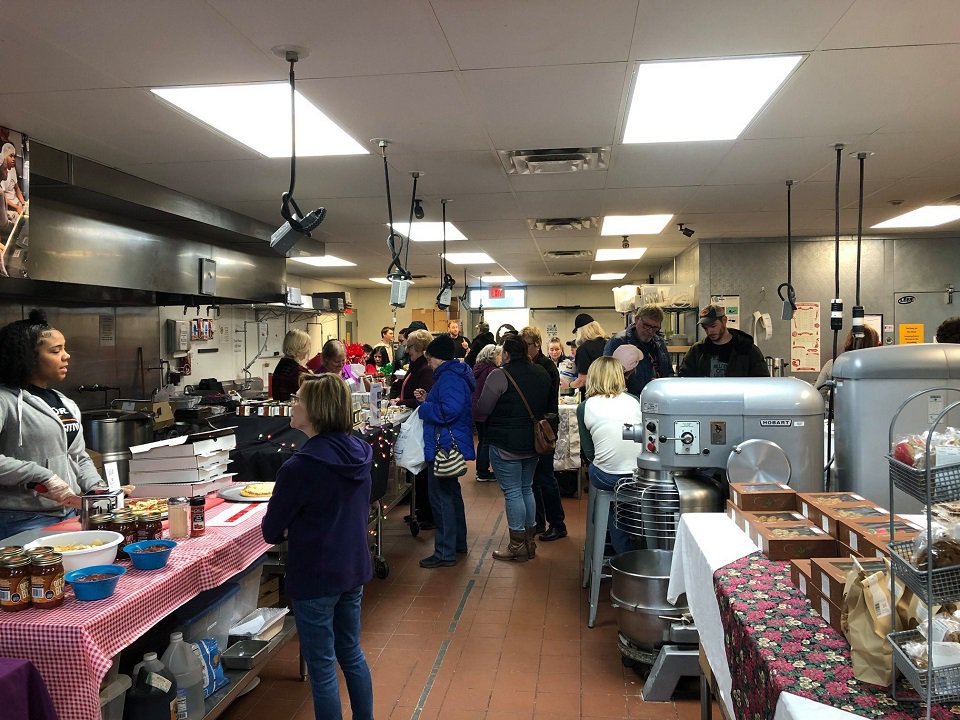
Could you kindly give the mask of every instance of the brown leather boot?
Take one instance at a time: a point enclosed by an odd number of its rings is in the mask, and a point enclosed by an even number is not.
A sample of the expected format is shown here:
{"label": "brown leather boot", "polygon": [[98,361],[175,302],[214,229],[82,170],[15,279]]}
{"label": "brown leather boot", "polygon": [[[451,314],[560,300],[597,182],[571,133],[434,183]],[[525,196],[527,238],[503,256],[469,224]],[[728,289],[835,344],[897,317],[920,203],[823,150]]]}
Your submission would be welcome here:
{"label": "brown leather boot", "polygon": [[510,542],[505,550],[495,550],[492,554],[493,559],[518,562],[526,562],[529,558],[526,542],[526,531],[515,531],[511,529],[509,533]]}
{"label": "brown leather boot", "polygon": [[535,540],[536,536],[536,527],[528,527],[525,531],[525,537],[528,559],[534,559],[536,554],[537,545]]}

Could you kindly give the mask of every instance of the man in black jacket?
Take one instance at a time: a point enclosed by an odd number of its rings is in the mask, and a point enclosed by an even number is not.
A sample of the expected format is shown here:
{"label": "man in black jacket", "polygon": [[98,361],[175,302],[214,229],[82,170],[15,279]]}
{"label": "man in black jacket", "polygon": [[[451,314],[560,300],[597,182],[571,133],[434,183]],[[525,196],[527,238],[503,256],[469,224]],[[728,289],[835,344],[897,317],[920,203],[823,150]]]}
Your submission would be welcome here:
{"label": "man in black jacket", "polygon": [[490,331],[489,324],[484,321],[480,321],[477,325],[477,335],[470,345],[470,349],[465,358],[465,362],[472,367],[475,363],[478,354],[487,344],[496,344],[494,336]]}
{"label": "man in black jacket", "polygon": [[708,305],[700,311],[699,323],[704,330],[706,338],[692,346],[684,358],[677,373],[681,377],[769,377],[763,353],[753,342],[753,336],[738,330],[728,328],[724,307],[717,305]]}
{"label": "man in black jacket", "polygon": [[[550,452],[539,456],[533,482],[533,493],[536,506],[536,521],[537,531],[541,533],[537,539],[548,542],[566,537],[565,516],[554,470],[554,458],[555,452]],[[558,369],[554,362],[542,353],[542,336],[536,327],[527,326],[519,333],[527,348],[528,356],[534,364],[539,364],[546,370],[551,380],[546,416],[556,433],[559,425],[558,408],[560,379]]]}

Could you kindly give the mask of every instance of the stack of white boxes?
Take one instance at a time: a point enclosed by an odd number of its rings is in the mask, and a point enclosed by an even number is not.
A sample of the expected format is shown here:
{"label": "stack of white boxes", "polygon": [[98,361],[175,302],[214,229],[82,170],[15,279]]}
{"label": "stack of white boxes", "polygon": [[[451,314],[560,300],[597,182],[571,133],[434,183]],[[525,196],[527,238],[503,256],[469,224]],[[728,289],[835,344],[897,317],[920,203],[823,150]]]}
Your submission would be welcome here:
{"label": "stack of white boxes", "polygon": [[135,486],[132,497],[152,497],[195,496],[204,495],[230,485],[235,475],[228,472],[230,450],[236,447],[235,427],[193,434],[138,446],[131,447],[129,483]]}

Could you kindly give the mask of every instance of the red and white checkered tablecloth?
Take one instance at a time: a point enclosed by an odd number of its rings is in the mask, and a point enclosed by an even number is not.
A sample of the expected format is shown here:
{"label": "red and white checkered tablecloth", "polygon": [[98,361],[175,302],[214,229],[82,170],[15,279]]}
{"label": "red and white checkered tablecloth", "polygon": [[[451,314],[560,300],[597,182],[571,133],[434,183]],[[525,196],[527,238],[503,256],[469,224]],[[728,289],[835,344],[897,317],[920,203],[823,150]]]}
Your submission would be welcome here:
{"label": "red and white checkered tablecloth", "polygon": [[[248,521],[234,527],[207,528],[205,536],[179,541],[164,569],[152,571],[138,571],[124,561],[129,570],[120,578],[114,596],[101,601],[79,603],[68,586],[66,602],[55,610],[32,609],[15,613],[0,613],[0,656],[29,659],[42,674],[61,720],[100,720],[99,685],[111,666],[113,657],[158,621],[204,590],[218,586],[250,565],[272,546],[263,541],[260,530],[261,512]],[[208,510],[208,518],[237,511],[243,504],[225,503]]]}

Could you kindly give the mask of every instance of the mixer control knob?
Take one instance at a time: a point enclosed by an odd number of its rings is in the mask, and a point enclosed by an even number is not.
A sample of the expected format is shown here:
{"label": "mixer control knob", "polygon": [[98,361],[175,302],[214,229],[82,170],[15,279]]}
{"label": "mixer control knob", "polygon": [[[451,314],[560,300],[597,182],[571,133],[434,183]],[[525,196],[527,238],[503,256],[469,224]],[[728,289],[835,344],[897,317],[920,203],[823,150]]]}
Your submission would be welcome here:
{"label": "mixer control knob", "polygon": [[665,435],[661,435],[658,439],[660,443],[665,443],[669,440],[668,439]]}
{"label": "mixer control knob", "polygon": [[646,449],[650,452],[655,452],[657,448],[656,444],[652,441],[651,441],[647,443]]}
{"label": "mixer control knob", "polygon": [[652,421],[648,421],[646,425],[646,429],[650,432],[655,432],[657,428],[656,424]]}
{"label": "mixer control knob", "polygon": [[694,435],[690,432],[683,432],[680,437],[680,441],[685,445],[691,445],[694,440]]}

